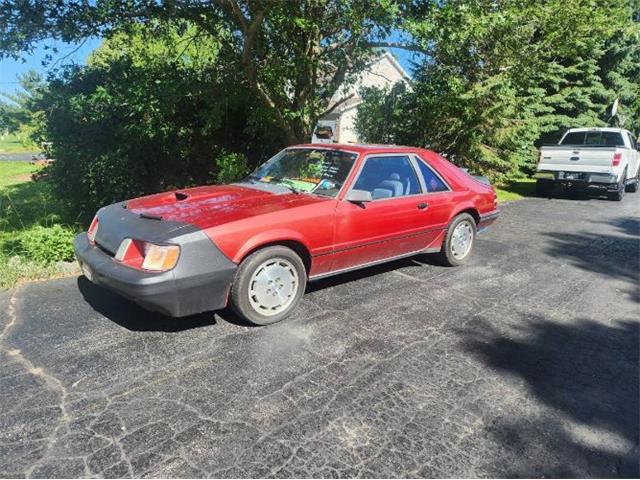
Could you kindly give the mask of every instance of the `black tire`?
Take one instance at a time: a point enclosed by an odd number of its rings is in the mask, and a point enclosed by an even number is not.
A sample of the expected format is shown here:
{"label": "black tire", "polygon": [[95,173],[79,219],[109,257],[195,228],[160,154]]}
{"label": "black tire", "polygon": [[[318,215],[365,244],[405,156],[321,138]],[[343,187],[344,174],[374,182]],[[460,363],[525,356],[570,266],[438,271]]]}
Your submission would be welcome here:
{"label": "black tire", "polygon": [[636,178],[634,182],[627,185],[626,186],[625,190],[629,193],[636,193],[638,190],[639,185],[638,185],[640,180]]}
{"label": "black tire", "polygon": [[[296,307],[300,301],[306,288],[307,274],[303,261],[293,250],[284,246],[271,246],[254,252],[243,260],[236,274],[231,291],[231,307],[242,318],[256,325],[266,325],[279,322],[288,316]],[[278,313],[272,314],[266,314],[259,311],[253,305],[255,298],[252,300],[249,293],[250,283],[254,274],[259,267],[270,260],[275,260],[283,259],[294,267],[297,277],[297,288],[288,306]]]}
{"label": "black tire", "polygon": [[624,173],[622,178],[619,184],[618,185],[617,191],[611,192],[608,193],[608,196],[609,200],[617,201],[621,201],[624,197],[624,196],[626,189],[625,182],[626,184],[626,173]]}
{"label": "black tire", "polygon": [[[440,254],[442,262],[448,266],[459,266],[467,262],[471,256],[475,245],[476,231],[476,223],[474,218],[465,212],[456,216],[451,222],[448,227]],[[454,254],[452,247],[452,238],[455,230],[462,222],[467,222],[471,229],[471,245],[467,253],[463,257],[459,257]]]}
{"label": "black tire", "polygon": [[536,180],[536,192],[537,196],[546,197],[551,196],[553,189],[554,184],[553,181],[541,179]]}
{"label": "black tire", "polygon": [[624,198],[624,194],[625,190],[624,188],[620,190],[615,192],[609,192],[607,196],[609,200],[616,201],[620,201]]}

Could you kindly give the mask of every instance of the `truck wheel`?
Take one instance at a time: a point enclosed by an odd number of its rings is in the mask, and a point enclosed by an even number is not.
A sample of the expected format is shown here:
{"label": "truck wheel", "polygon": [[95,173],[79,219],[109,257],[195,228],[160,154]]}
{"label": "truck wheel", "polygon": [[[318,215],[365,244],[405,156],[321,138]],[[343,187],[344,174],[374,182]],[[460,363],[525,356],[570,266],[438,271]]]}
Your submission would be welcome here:
{"label": "truck wheel", "polygon": [[608,193],[608,198],[611,200],[616,201],[620,201],[624,198],[624,194],[626,189],[625,182],[626,184],[626,173],[625,173],[622,178],[619,184],[618,185],[617,191],[611,192]]}
{"label": "truck wheel", "polygon": [[623,199],[624,195],[624,188],[623,190],[615,192],[609,192],[608,195],[609,200],[616,201],[620,201]]}
{"label": "truck wheel", "polygon": [[458,266],[468,261],[471,256],[475,242],[476,230],[476,226],[475,219],[470,215],[466,213],[462,213],[454,218],[449,225],[442,247],[440,254],[443,262],[448,266]]}
{"label": "truck wheel", "polygon": [[536,180],[536,195],[543,197],[550,197],[553,190],[553,182],[549,180],[541,179]]}
{"label": "truck wheel", "polygon": [[640,180],[636,178],[634,182],[627,185],[626,186],[625,190],[630,193],[634,193],[638,191],[639,184]]}
{"label": "truck wheel", "polygon": [[255,252],[243,260],[236,274],[231,291],[231,306],[238,315],[256,325],[265,325],[278,322],[285,318],[294,310],[301,299],[305,290],[307,278],[306,269],[300,257],[292,250],[283,246],[271,246]]}

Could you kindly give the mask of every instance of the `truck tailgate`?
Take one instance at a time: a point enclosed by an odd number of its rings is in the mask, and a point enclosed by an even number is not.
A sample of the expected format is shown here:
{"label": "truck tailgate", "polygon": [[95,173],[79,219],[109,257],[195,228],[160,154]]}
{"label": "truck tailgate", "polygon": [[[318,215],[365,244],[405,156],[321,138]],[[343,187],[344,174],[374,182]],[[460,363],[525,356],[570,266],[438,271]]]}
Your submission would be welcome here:
{"label": "truck tailgate", "polygon": [[582,147],[560,146],[549,146],[540,148],[540,161],[538,166],[538,170],[557,171],[566,171],[608,173],[612,172],[612,160],[615,153],[622,150],[615,147]]}

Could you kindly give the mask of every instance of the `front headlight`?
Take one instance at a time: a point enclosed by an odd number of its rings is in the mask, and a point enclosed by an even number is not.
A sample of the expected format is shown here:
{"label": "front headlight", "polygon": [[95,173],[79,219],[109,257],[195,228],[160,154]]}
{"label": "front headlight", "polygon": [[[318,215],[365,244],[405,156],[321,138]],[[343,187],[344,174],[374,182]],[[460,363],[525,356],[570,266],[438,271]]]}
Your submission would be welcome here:
{"label": "front headlight", "polygon": [[157,272],[167,271],[173,268],[176,264],[178,260],[180,252],[180,247],[176,245],[158,245],[143,241],[127,238],[121,242],[115,257],[116,260],[135,268]]}
{"label": "front headlight", "polygon": [[169,270],[175,266],[179,256],[180,248],[174,245],[166,246],[157,245],[145,242],[143,247],[144,255],[144,260],[141,267],[146,270],[159,271],[164,271]]}

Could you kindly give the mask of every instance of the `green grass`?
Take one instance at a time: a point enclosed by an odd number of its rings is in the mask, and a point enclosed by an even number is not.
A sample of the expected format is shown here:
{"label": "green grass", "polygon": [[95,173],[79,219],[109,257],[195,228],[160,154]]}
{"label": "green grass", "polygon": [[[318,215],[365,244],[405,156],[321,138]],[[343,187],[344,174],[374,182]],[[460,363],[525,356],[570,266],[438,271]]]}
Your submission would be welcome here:
{"label": "green grass", "polygon": [[18,136],[14,134],[2,135],[0,133],[0,153],[15,153],[36,151],[38,147],[34,146],[24,146],[21,142]]}
{"label": "green grass", "polygon": [[27,180],[26,176],[35,173],[41,168],[36,165],[26,162],[16,162],[0,161],[0,188],[13,184],[25,182]]}
{"label": "green grass", "polygon": [[496,187],[498,202],[503,203],[521,200],[522,198],[535,196],[535,179],[525,179]]}
{"label": "green grass", "polygon": [[56,225],[62,225],[64,229],[64,238],[70,237],[74,229],[66,221],[64,206],[52,194],[50,185],[42,179],[35,181],[31,179],[31,175],[37,172],[41,167],[24,162],[0,162],[0,288],[10,288],[22,280],[46,278],[59,275],[72,270],[70,265],[57,261],[36,261],[33,254],[26,250],[27,240],[39,242],[39,239],[44,238],[37,246],[40,252],[43,248],[47,254],[48,243],[43,232],[60,232]]}

